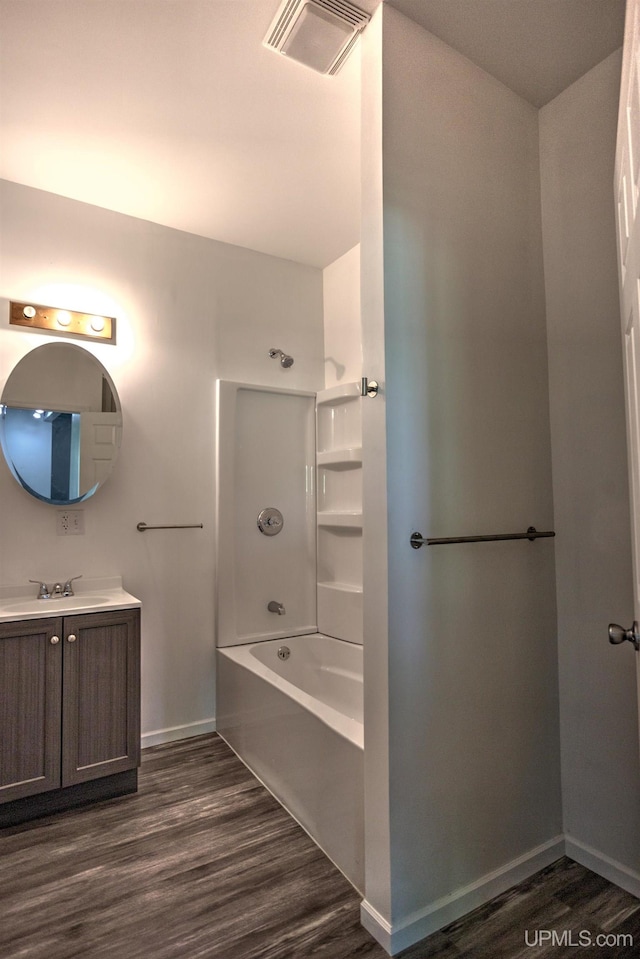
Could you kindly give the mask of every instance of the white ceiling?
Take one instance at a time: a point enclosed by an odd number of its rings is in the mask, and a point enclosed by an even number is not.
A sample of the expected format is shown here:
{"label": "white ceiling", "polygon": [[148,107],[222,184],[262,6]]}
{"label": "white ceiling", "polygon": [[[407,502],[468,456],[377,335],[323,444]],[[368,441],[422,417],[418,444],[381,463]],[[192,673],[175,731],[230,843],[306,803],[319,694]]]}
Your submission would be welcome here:
{"label": "white ceiling", "polygon": [[453,47],[537,107],[543,106],[622,44],[624,22],[625,0],[387,0],[391,5]]}
{"label": "white ceiling", "polygon": [[[336,77],[324,77],[265,48],[261,43],[279,6],[279,0],[0,0],[0,177],[194,233],[322,267],[359,242],[359,57],[355,53]],[[621,44],[624,0],[386,0],[537,105],[546,101]],[[359,5],[372,11],[380,0],[360,0]]]}

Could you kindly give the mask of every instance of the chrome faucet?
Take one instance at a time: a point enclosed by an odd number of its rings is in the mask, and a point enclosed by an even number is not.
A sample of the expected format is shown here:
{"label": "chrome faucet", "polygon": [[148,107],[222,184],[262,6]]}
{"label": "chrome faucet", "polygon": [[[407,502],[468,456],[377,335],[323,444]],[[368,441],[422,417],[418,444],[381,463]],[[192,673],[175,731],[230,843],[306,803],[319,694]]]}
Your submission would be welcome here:
{"label": "chrome faucet", "polygon": [[51,594],[49,588],[45,582],[38,581],[30,579],[29,578],[29,582],[37,584],[39,588],[37,599],[49,599]]}
{"label": "chrome faucet", "polygon": [[268,604],[268,610],[279,615],[284,615],[286,611],[284,606],[280,603],[272,600]]}
{"label": "chrome faucet", "polygon": [[74,592],[72,582],[77,579],[81,578],[81,574],[70,578],[63,584],[59,582],[55,583],[51,588],[46,583],[30,579],[29,581],[38,585],[39,589],[37,599],[45,599],[74,596]]}

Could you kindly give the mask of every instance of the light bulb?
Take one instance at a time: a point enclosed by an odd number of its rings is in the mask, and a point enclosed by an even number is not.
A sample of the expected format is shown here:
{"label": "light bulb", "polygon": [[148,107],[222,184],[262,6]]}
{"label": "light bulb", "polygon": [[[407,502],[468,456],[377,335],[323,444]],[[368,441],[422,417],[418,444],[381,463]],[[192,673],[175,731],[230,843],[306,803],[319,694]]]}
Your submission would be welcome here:
{"label": "light bulb", "polygon": [[59,310],[57,314],[57,321],[60,326],[67,327],[71,322],[71,316],[69,312],[63,310]]}
{"label": "light bulb", "polygon": [[36,309],[32,306],[25,306],[23,309],[23,316],[28,319],[32,319],[36,314]]}
{"label": "light bulb", "polygon": [[103,317],[96,316],[92,318],[90,325],[92,330],[96,332],[102,332],[105,327],[105,321]]}

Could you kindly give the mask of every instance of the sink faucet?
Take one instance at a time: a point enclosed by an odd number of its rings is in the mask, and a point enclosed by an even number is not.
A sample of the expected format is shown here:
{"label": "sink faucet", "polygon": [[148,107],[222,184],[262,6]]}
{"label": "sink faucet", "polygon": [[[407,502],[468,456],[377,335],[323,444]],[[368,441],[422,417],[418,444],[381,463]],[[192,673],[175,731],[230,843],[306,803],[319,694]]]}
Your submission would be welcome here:
{"label": "sink faucet", "polygon": [[38,599],[44,599],[65,597],[74,596],[74,591],[72,585],[73,581],[81,577],[81,575],[69,578],[64,584],[57,582],[51,587],[48,587],[46,583],[33,580],[28,581],[38,583],[39,587]]}
{"label": "sink faucet", "polygon": [[63,584],[59,582],[55,583],[51,588],[45,582],[29,579],[29,581],[38,585],[39,589],[37,599],[45,599],[74,596],[74,591],[71,583],[77,579],[81,578],[81,574],[70,578]]}
{"label": "sink faucet", "polygon": [[286,611],[284,606],[280,603],[272,600],[268,604],[268,611],[276,613],[279,615],[284,615]]}

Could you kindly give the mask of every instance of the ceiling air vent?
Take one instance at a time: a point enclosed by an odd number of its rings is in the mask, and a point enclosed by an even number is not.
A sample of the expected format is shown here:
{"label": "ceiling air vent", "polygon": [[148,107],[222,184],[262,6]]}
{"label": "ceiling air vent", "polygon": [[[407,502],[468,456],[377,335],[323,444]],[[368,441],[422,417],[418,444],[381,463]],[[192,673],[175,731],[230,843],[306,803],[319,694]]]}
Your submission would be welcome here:
{"label": "ceiling air vent", "polygon": [[321,73],[334,75],[338,71],[360,35],[370,20],[370,16],[346,0],[285,0],[278,12],[264,40],[265,45]]}

